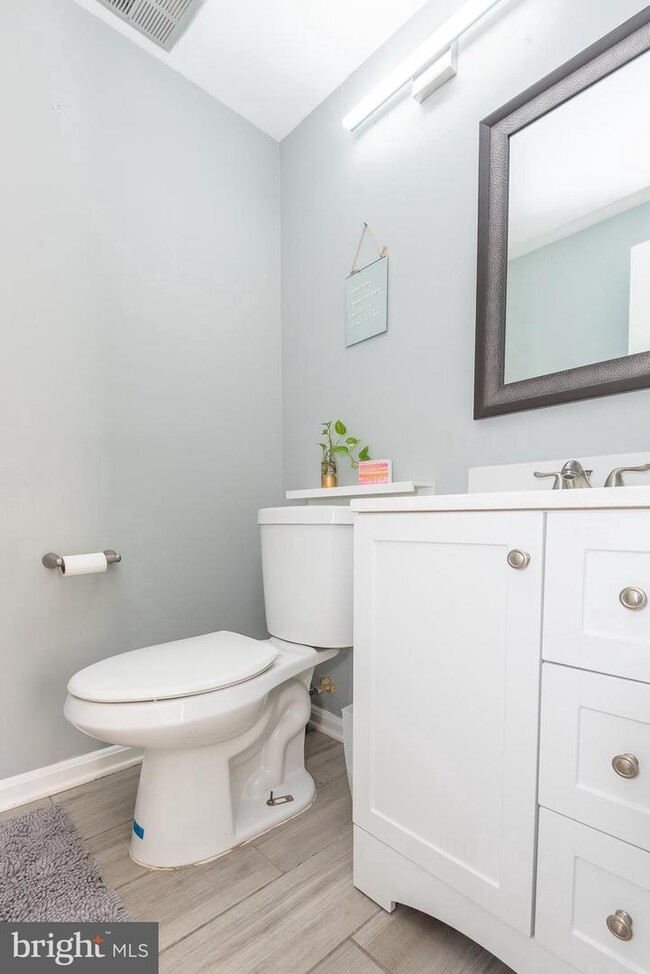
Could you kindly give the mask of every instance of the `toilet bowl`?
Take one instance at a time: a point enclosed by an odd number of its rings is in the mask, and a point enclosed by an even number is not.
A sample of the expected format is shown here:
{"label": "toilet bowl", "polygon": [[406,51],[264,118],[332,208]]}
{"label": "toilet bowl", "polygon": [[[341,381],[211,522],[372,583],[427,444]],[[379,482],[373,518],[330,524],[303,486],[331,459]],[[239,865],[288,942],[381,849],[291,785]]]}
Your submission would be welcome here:
{"label": "toilet bowl", "polygon": [[220,631],[136,650],[102,660],[78,672],[69,682],[64,714],[79,730],[106,743],[142,748],[144,753],[133,823],[131,855],[138,863],[153,868],[173,868],[212,859],[276,826],[309,807],[315,796],[315,784],[304,766],[304,733],[310,714],[309,686],[315,665],[332,658],[352,641],[352,521],[349,509],[341,507],[270,508],[259,512],[266,611],[271,639],[257,640],[235,633]]}

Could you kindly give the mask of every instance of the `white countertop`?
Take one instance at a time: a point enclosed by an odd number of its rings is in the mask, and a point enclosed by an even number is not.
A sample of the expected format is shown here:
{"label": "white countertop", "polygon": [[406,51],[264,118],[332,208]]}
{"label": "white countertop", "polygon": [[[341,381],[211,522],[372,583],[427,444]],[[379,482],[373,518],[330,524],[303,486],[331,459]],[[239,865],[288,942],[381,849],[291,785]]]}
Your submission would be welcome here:
{"label": "white countertop", "polygon": [[572,490],[524,490],[504,492],[429,495],[404,497],[386,497],[371,499],[359,499],[351,501],[351,508],[355,513],[402,512],[482,511],[497,510],[539,510],[543,511],[593,509],[635,509],[650,508],[650,485],[613,488],[596,488]]}

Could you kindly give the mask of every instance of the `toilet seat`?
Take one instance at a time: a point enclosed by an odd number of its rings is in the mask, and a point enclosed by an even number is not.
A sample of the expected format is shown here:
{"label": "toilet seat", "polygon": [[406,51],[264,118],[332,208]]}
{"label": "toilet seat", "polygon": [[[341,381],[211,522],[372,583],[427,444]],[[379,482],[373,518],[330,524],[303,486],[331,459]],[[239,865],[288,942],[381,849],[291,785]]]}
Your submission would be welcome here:
{"label": "toilet seat", "polygon": [[83,669],[73,676],[67,688],[71,695],[84,700],[102,703],[122,703],[150,701],[186,697],[226,688],[249,680],[268,669],[277,657],[278,649],[272,642],[255,640],[237,633],[220,631],[135,650],[102,660]]}

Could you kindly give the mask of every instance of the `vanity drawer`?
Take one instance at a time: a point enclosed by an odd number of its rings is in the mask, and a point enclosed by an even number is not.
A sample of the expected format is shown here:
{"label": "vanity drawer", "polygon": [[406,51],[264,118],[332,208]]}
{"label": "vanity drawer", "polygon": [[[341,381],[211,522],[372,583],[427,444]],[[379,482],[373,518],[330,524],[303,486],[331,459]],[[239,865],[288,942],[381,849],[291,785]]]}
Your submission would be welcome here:
{"label": "vanity drawer", "polygon": [[582,668],[625,677],[650,683],[650,607],[647,603],[650,592],[650,511],[611,511],[573,512],[551,512],[547,517],[547,540],[543,637],[543,655],[545,659]]}
{"label": "vanity drawer", "polygon": [[[536,920],[536,938],[543,946],[585,974],[650,974],[650,853],[582,825],[542,808],[540,813]],[[620,939],[608,927],[609,922],[623,938],[631,934],[631,939]]]}
{"label": "vanity drawer", "polygon": [[650,685],[546,663],[543,667],[539,800],[540,804],[616,836],[650,851]]}

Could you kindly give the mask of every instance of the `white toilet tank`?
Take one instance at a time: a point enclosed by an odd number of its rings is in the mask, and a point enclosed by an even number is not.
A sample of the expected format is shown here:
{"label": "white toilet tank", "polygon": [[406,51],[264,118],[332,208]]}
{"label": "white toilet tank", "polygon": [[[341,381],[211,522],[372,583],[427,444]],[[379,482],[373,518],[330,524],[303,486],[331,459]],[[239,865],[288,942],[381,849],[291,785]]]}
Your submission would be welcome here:
{"label": "white toilet tank", "polygon": [[261,535],[262,562],[267,628],[272,635],[287,641],[318,648],[344,648],[352,645],[353,544],[353,519],[349,507],[314,505],[263,509],[257,512]]}

